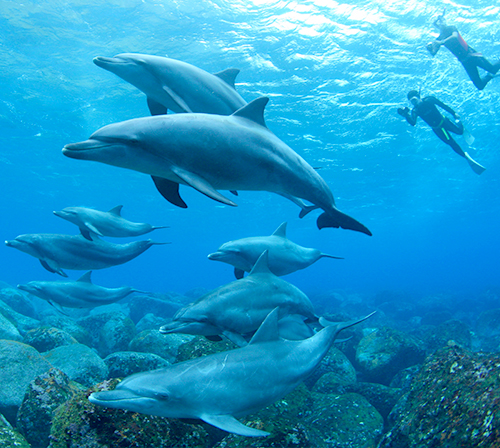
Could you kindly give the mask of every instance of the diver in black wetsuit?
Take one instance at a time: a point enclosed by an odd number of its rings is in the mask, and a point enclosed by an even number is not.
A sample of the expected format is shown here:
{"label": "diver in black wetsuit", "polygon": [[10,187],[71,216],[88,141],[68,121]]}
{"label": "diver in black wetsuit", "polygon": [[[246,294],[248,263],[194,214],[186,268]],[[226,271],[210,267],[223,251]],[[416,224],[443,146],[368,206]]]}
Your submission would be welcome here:
{"label": "diver in black wetsuit", "polygon": [[[488,61],[482,54],[477,52],[467,44],[460,34],[455,26],[446,25],[443,14],[436,19],[433,24],[439,31],[440,33],[437,39],[427,45],[427,49],[433,57],[439,50],[442,44],[459,60],[465,69],[471,80],[479,90],[483,90],[486,85],[495,75],[500,69],[500,60],[493,64]],[[478,66],[488,72],[482,79],[479,73]]]}
{"label": "diver in black wetsuit", "polygon": [[[418,117],[422,118],[433,130],[436,135],[445,143],[451,147],[455,152],[466,159],[471,167],[479,175],[486,169],[471,158],[468,153],[463,151],[456,141],[451,137],[450,132],[459,135],[464,134],[464,127],[457,114],[448,106],[433,96],[429,96],[421,99],[419,92],[415,90],[411,90],[406,97],[414,106],[412,110],[408,108],[398,108],[398,113],[405,118],[410,125],[415,126]],[[455,124],[449,118],[442,115],[438,109],[437,106],[443,109],[455,118]]]}

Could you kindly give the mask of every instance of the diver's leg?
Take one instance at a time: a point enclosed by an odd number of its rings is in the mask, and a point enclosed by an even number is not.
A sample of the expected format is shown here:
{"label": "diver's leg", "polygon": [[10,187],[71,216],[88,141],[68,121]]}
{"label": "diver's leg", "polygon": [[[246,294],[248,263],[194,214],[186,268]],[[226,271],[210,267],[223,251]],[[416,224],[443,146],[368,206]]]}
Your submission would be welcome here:
{"label": "diver's leg", "polygon": [[459,120],[455,121],[456,122],[451,121],[448,117],[445,117],[443,122],[443,126],[446,130],[454,133],[458,135],[462,135],[464,132],[464,127],[463,123]]}
{"label": "diver's leg", "polygon": [[464,152],[458,144],[447,131],[441,128],[433,128],[434,133],[445,143],[451,147],[456,153],[465,158],[466,157]]}
{"label": "diver's leg", "polygon": [[462,60],[462,64],[468,75],[471,80],[478,90],[483,90],[484,88],[491,78],[487,79],[482,79],[479,74],[478,67],[475,62],[473,57],[469,57],[463,61]]}
{"label": "diver's leg", "polygon": [[477,66],[481,68],[494,75],[500,70],[500,60],[498,61],[494,64],[490,63],[485,57],[481,55],[482,56],[474,56],[474,60],[475,60]]}

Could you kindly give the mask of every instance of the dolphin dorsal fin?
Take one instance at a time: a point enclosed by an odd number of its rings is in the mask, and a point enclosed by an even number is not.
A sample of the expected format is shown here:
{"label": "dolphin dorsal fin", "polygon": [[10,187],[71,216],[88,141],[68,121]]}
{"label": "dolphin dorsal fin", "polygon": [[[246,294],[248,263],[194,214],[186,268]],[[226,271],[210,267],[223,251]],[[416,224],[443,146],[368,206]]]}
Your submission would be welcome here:
{"label": "dolphin dorsal fin", "polygon": [[251,345],[251,344],[267,342],[276,341],[279,339],[279,335],[278,318],[279,307],[276,307],[270,312],[257,330],[248,344]]}
{"label": "dolphin dorsal fin", "polygon": [[236,76],[239,74],[240,70],[235,68],[230,68],[217,73],[214,73],[214,76],[216,76],[233,88],[234,88],[235,80]]}
{"label": "dolphin dorsal fin", "polygon": [[80,277],[77,281],[77,282],[81,282],[92,283],[91,278],[92,271],[88,271]]}
{"label": "dolphin dorsal fin", "polygon": [[107,212],[121,217],[121,211],[123,207],[123,205],[119,205],[115,207],[111,209]]}
{"label": "dolphin dorsal fin", "polygon": [[249,274],[249,276],[253,274],[268,274],[272,273],[269,268],[268,253],[268,249],[266,249],[258,258]]}
{"label": "dolphin dorsal fin", "polygon": [[273,236],[277,236],[285,238],[287,238],[286,236],[286,232],[287,222],[283,222],[278,228],[272,235]]}
{"label": "dolphin dorsal fin", "polygon": [[264,118],[264,111],[265,107],[269,100],[269,97],[259,97],[246,105],[242,107],[232,114],[234,116],[242,117],[252,121],[258,124],[267,128]]}

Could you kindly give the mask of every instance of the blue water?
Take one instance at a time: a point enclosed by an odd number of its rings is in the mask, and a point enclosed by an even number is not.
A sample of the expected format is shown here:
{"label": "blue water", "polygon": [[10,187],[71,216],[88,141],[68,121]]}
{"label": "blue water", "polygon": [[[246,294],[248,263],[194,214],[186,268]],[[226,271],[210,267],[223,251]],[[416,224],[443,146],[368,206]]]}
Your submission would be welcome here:
{"label": "blue water", "polygon": [[[171,226],[146,236],[173,244],[153,247],[130,263],[93,273],[94,283],[110,287],[125,285],[156,292],[185,292],[195,287],[214,288],[234,279],[231,266],[207,260],[207,255],[229,239],[270,234],[284,221],[288,221],[288,237],[300,245],[317,248],[346,260],[323,259],[307,269],[285,277],[312,297],[338,288],[370,297],[384,290],[397,290],[419,295],[442,293],[475,295],[499,285],[500,158],[497,110],[500,98],[500,79],[494,79],[481,93],[472,85],[458,61],[444,49],[433,59],[424,48],[435,35],[430,23],[445,5],[429,1],[268,1],[141,0],[11,1],[0,2],[0,168],[0,235],[7,240],[24,233],[77,233],[73,225],[54,216],[51,212],[69,206],[90,206],[104,211],[123,203],[123,216],[133,221]],[[174,207],[157,193],[149,176],[102,164],[68,159],[60,151],[65,144],[85,140],[96,130],[107,124],[149,114],[144,95],[123,80],[93,64],[94,56],[111,56],[124,52],[148,53],[183,60],[213,73],[233,66],[240,69],[236,88],[247,102],[264,94],[270,97],[265,116],[269,128],[318,170],[331,188],[339,209],[361,221],[374,233],[372,237],[346,230],[316,228],[317,211],[300,220],[297,207],[280,196],[263,192],[240,192],[237,208],[224,206],[183,185],[180,193],[190,208],[185,210]],[[476,139],[469,153],[488,169],[478,177],[465,162],[440,141],[422,121],[413,129],[395,112],[398,106],[406,105],[406,91],[421,87],[423,96],[433,94],[456,110]],[[500,55],[499,7],[488,1],[477,0],[447,6],[446,19],[457,26],[468,43],[494,62]],[[59,276],[46,272],[35,258],[2,245],[0,279],[12,285],[33,280],[60,280]],[[67,271],[71,278],[77,279],[83,272]],[[467,150],[463,137],[456,139]]]}

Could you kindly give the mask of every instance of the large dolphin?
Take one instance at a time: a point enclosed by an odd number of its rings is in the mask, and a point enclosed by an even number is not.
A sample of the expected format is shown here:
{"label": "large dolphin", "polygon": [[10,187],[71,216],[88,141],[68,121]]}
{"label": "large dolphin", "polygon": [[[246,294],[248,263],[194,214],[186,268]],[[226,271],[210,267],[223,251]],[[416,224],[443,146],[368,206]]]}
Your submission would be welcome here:
{"label": "large dolphin", "polygon": [[61,307],[74,308],[91,308],[116,302],[135,292],[142,292],[127,286],[116,288],[110,288],[94,285],[91,280],[91,271],[88,271],[76,281],[32,281],[26,284],[17,285],[17,288],[32,294],[52,304],[56,304]]}
{"label": "large dolphin", "polygon": [[92,270],[101,269],[125,263],[141,254],[153,245],[166,243],[156,243],[151,240],[137,241],[124,244],[114,244],[95,237],[90,241],[79,235],[47,234],[25,234],[17,237],[13,240],[5,241],[6,245],[17,249],[39,259],[43,267],[49,271],[67,277],[67,274],[61,269],[80,270]]}
{"label": "large dolphin", "polygon": [[151,175],[160,193],[171,203],[184,208],[188,207],[179,195],[179,184],[189,185],[207,196],[224,204],[235,206],[234,202],[216,190],[249,190],[268,191],[304,199],[324,210],[317,220],[318,227],[339,227],[358,231],[371,235],[370,231],[362,224],[336,208],[333,196],[327,184],[309,164],[278,138],[266,127],[263,114],[269,98],[263,97],[253,101],[230,116],[202,114],[179,114],[140,118],[105,126],[90,136],[90,140],[66,145],[63,149],[63,154],[71,158],[96,161],[145,173]]}
{"label": "large dolphin", "polygon": [[262,253],[247,277],[222,286],[206,294],[194,302],[177,311],[170,323],[161,327],[160,332],[164,334],[175,333],[183,333],[208,336],[218,336],[223,335],[239,346],[244,346],[247,342],[245,338],[254,333],[259,327],[266,317],[274,308],[278,307],[280,320],[285,319],[283,331],[286,331],[286,337],[292,339],[301,339],[311,336],[312,332],[304,322],[307,318],[311,321],[317,320],[312,304],[305,294],[296,287],[273,274],[268,268],[268,250]]}
{"label": "large dolphin", "polygon": [[236,419],[265,407],[289,393],[317,367],[332,345],[339,332],[368,318],[327,327],[308,339],[296,341],[278,339],[278,309],[269,314],[247,346],[178,363],[165,368],[136,374],[126,378],[118,384],[115,390],[92,393],[88,398],[92,403],[112,408],[124,409],[146,414],[175,418],[197,418],[226,431],[245,436],[267,436],[267,432],[245,426]]}
{"label": "large dolphin", "polygon": [[239,70],[232,68],[215,74],[211,74],[193,65],[174,59],[163,57],[142,54],[124,53],[111,58],[103,57],[94,58],[94,64],[115,74],[133,85],[146,94],[151,115],[166,114],[168,109],[177,112],[204,113],[228,115],[234,112],[246,104],[245,100],[238,94],[234,87],[234,83]]}
{"label": "large dolphin", "polygon": [[132,237],[145,234],[157,229],[167,228],[167,226],[155,226],[145,223],[135,223],[124,219],[121,215],[122,205],[119,205],[106,212],[84,207],[67,207],[60,211],[53,211],[55,215],[64,219],[78,226],[82,235],[87,239],[91,241],[91,234],[95,234],[100,236],[119,237]]}
{"label": "large dolphin", "polygon": [[244,272],[250,272],[258,258],[264,250],[269,250],[269,270],[279,277],[307,267],[323,257],[338,259],[344,258],[325,254],[317,249],[303,247],[289,240],[286,235],[286,229],[287,223],[283,222],[271,236],[255,237],[249,237],[227,242],[220,246],[217,251],[208,255],[208,259],[224,262],[233,265],[236,278],[243,278]]}

